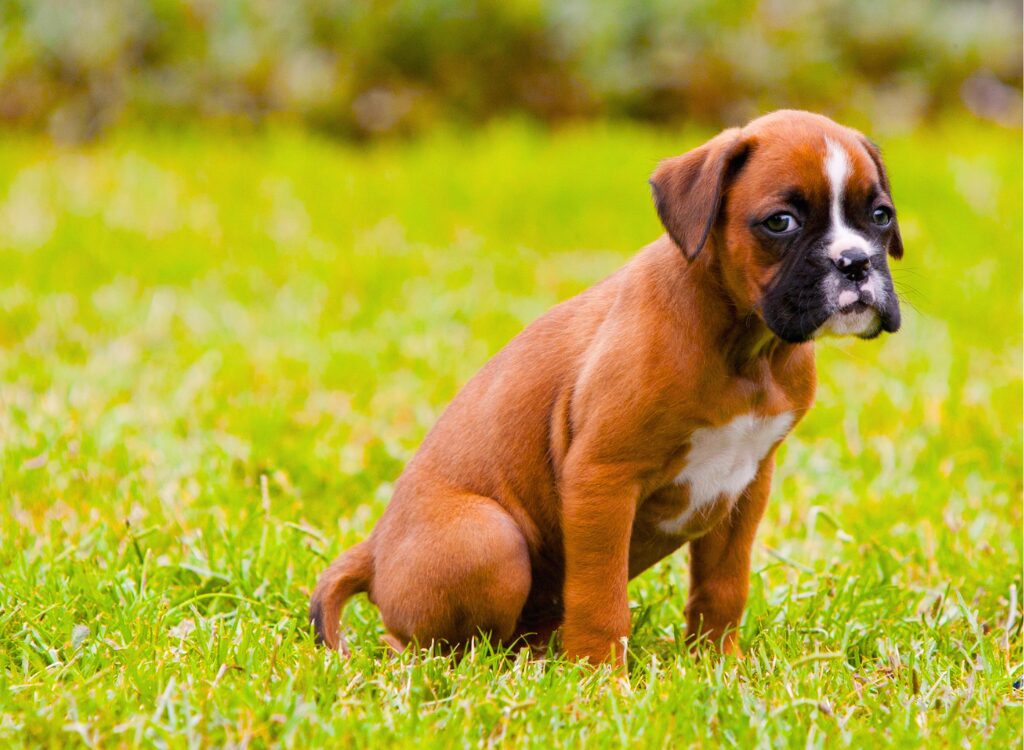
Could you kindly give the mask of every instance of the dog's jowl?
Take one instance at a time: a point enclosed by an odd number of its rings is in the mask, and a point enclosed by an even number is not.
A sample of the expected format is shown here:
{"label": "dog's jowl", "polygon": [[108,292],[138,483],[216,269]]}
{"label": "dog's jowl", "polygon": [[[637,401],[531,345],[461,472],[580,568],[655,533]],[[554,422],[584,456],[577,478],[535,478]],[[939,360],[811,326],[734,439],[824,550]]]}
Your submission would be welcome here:
{"label": "dog's jowl", "polygon": [[368,538],[340,556],[321,576],[312,599],[311,618],[323,643],[344,649],[338,630],[340,607],[349,596],[364,591],[380,609],[390,645],[438,643],[454,648],[479,635],[506,643],[518,638],[544,644],[558,628],[568,657],[623,661],[630,624],[626,582],[686,543],[691,547],[687,631],[729,651],[737,650],[736,631],[747,599],[751,544],[768,499],[776,448],[812,405],[815,388],[814,339],[828,334],[871,338],[898,329],[901,317],[887,261],[904,253],[886,173],[878,149],[860,133],[808,112],[780,111],[723,133],[688,153],[663,161],[650,180],[658,214],[667,231],[611,277],[549,311],[510,342],[461,390],[396,483],[393,499]]}

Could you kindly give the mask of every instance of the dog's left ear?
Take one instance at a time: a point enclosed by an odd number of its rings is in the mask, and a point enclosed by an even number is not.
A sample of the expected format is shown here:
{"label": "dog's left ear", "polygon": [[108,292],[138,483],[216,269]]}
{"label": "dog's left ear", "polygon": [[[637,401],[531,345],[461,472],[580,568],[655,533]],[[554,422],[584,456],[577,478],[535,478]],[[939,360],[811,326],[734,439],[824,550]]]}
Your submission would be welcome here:
{"label": "dog's left ear", "polygon": [[690,261],[694,260],[706,243],[720,211],[723,193],[729,180],[736,174],[749,153],[750,143],[740,138],[739,128],[732,128],[724,131],[703,145],[684,154],[661,162],[650,180],[655,204],[662,223],[670,236]]}
{"label": "dog's left ear", "polygon": [[[861,135],[861,141],[875,165],[878,172],[880,185],[886,194],[891,198],[891,190],[889,180],[882,160],[880,148],[866,137]],[[904,252],[902,239],[897,220],[894,217],[887,250],[889,254],[896,259],[902,258]]]}

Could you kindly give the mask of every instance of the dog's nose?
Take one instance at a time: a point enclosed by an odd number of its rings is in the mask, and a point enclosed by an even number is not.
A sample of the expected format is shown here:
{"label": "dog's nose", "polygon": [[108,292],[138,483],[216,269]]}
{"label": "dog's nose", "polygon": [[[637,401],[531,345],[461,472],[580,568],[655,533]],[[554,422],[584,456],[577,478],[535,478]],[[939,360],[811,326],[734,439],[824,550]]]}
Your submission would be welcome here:
{"label": "dog's nose", "polygon": [[834,262],[839,271],[848,279],[855,282],[860,282],[867,278],[870,261],[868,254],[864,250],[857,248],[843,250]]}

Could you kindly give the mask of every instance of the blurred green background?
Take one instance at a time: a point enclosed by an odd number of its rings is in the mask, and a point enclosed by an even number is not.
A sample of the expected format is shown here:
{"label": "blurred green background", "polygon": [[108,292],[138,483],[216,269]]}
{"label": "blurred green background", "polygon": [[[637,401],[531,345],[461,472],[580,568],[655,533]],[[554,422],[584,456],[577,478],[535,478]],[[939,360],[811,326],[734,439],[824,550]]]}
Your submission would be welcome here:
{"label": "blurred green background", "polygon": [[1007,125],[1020,124],[1021,6],[1012,0],[747,0],[723,1],[547,0],[291,0],[88,0],[8,0],[0,6],[0,122],[47,130],[63,141],[87,140],[120,123],[217,118],[253,124],[280,117],[331,132],[356,137],[418,132],[445,120],[472,124],[518,112],[548,122],[607,116],[657,122],[699,122],[713,126],[733,124],[780,106],[814,109],[873,128],[907,128],[939,113],[966,110]]}

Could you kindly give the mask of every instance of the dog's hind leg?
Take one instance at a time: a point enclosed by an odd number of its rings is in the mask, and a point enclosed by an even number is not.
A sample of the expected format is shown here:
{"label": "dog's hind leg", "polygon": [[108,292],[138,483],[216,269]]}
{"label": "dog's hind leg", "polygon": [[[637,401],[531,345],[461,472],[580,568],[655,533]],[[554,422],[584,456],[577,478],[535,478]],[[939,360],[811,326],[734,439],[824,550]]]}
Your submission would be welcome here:
{"label": "dog's hind leg", "polygon": [[413,507],[404,507],[399,524],[381,524],[376,531],[377,543],[376,574],[369,594],[380,610],[390,645],[400,648],[413,641],[423,647],[434,643],[455,649],[481,633],[498,642],[510,642],[531,586],[531,565],[526,539],[511,515],[492,499],[473,495],[460,495],[431,499],[419,498]]}

